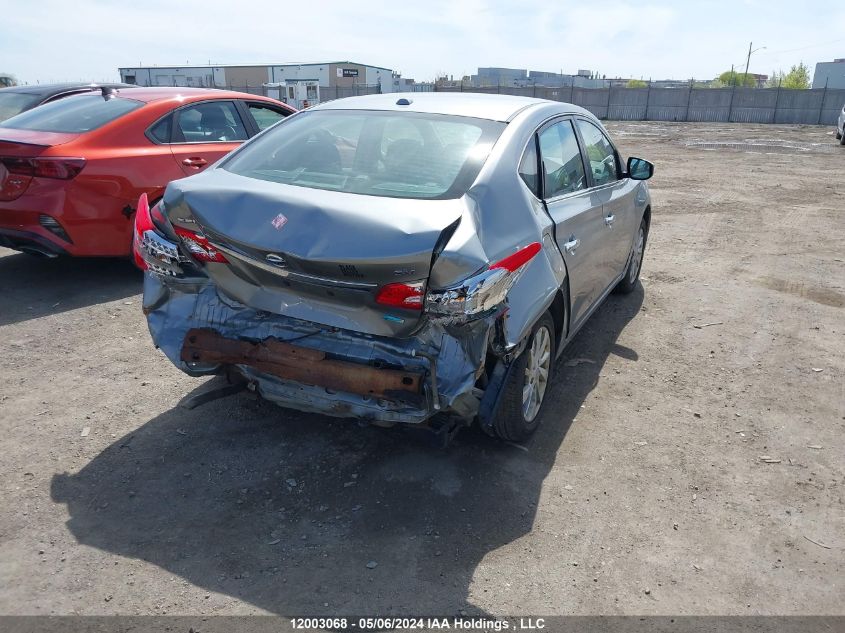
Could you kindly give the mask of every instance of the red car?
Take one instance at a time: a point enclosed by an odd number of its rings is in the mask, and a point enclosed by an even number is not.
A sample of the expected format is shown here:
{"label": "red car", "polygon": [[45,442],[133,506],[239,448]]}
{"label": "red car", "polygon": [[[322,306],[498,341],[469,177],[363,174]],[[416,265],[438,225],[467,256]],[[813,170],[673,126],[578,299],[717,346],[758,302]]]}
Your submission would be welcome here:
{"label": "red car", "polygon": [[152,202],[161,197],[168,182],[197,173],[263,129],[296,111],[273,99],[243,93],[209,89],[175,88],[135,88],[121,92],[105,88],[99,93],[73,96],[35,108],[0,123],[0,246],[44,256],[130,256],[133,231],[133,217],[139,196],[145,192]]}

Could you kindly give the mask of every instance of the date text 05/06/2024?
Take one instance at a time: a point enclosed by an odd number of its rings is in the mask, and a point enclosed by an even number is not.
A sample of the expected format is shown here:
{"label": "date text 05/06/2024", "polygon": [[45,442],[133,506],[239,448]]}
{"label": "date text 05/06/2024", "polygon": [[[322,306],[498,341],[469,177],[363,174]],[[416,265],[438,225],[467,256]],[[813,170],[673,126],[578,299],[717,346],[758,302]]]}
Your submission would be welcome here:
{"label": "date text 05/06/2024", "polygon": [[545,629],[545,618],[524,617],[511,619],[501,619],[453,617],[362,617],[358,618],[326,617],[297,617],[290,620],[293,629],[302,631],[331,629],[337,631],[355,630],[364,631],[391,630],[422,630],[495,631],[514,630],[518,631],[541,630]]}

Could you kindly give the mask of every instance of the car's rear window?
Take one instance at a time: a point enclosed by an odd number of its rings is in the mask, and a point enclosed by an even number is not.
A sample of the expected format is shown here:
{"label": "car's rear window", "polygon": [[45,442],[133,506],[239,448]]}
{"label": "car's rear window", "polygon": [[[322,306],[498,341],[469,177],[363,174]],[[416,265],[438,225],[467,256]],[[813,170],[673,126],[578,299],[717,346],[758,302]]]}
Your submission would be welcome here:
{"label": "car's rear window", "polygon": [[105,98],[101,95],[84,95],[69,97],[29,110],[0,123],[0,127],[50,132],[69,133],[85,133],[96,129],[144,105],[143,102],[119,97]]}
{"label": "car's rear window", "polygon": [[15,116],[20,113],[38,103],[40,96],[29,94],[10,92],[0,92],[0,122]]}
{"label": "car's rear window", "polygon": [[493,121],[464,117],[420,113],[355,110],[317,110],[290,117],[246,145],[223,163],[222,168],[239,175],[297,186],[377,196],[424,199],[456,198],[464,194],[474,180],[505,124]]}

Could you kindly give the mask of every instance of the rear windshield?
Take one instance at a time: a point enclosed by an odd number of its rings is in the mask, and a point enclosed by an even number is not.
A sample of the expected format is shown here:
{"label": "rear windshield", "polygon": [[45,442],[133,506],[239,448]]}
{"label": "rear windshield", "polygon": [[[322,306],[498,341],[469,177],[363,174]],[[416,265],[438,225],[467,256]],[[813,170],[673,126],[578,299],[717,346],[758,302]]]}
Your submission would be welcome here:
{"label": "rear windshield", "polygon": [[13,117],[1,123],[0,127],[50,132],[69,133],[85,133],[96,129],[142,106],[143,102],[117,97],[106,99],[98,94],[68,97],[33,109]]}
{"label": "rear windshield", "polygon": [[37,95],[0,91],[0,122],[12,117],[35,105],[41,98]]}
{"label": "rear windshield", "polygon": [[474,180],[505,124],[488,120],[444,115],[357,110],[318,111],[299,113],[285,120],[242,148],[223,164],[222,168],[233,173],[258,179],[304,187],[378,196],[425,199],[457,198],[464,194]]}

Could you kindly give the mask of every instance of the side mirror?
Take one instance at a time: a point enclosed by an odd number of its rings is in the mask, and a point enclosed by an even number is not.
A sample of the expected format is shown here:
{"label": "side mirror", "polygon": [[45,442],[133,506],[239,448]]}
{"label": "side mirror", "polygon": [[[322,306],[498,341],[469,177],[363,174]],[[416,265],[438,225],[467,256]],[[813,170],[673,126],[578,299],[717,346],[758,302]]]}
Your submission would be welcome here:
{"label": "side mirror", "polygon": [[648,180],[654,175],[654,165],[648,161],[640,158],[633,157],[629,157],[627,163],[627,171],[628,177],[634,180]]}

